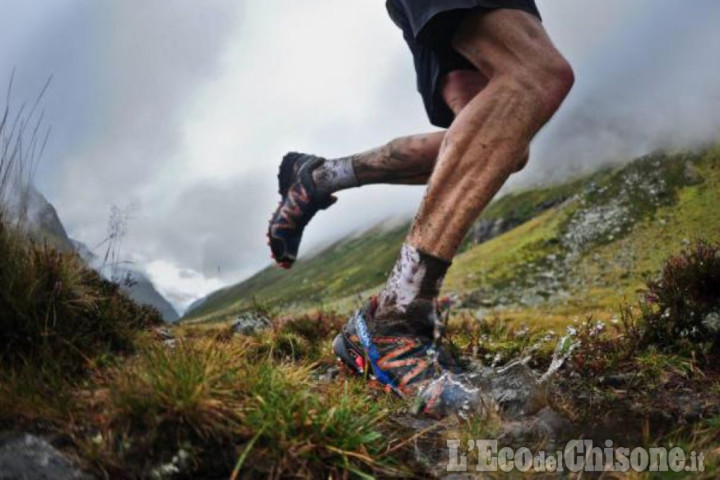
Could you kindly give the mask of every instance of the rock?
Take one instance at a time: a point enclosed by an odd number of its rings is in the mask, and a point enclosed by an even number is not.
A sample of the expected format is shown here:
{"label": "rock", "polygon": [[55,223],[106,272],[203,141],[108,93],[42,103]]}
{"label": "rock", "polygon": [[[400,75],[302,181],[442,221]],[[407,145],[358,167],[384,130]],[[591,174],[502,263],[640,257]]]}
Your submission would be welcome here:
{"label": "rock", "polygon": [[720,312],[712,312],[707,314],[703,320],[703,326],[708,329],[711,333],[716,334],[720,333]]}
{"label": "rock", "polygon": [[505,218],[485,219],[479,220],[474,226],[472,232],[472,238],[476,244],[480,244],[492,239],[518,226],[542,213],[547,210],[556,206],[567,200],[567,196],[561,196],[549,199],[536,205],[534,209],[530,212],[523,212],[522,209],[517,209],[509,213]]}
{"label": "rock", "polygon": [[704,179],[695,167],[692,162],[688,161],[685,163],[683,175],[686,185],[697,185],[703,183]]}
{"label": "rock", "polygon": [[413,414],[423,413],[433,417],[442,418],[451,415],[456,415],[462,418],[473,416],[487,417],[488,411],[480,390],[469,382],[465,375],[455,375],[449,372],[445,373],[425,386],[416,396],[410,409]]}
{"label": "rock", "polygon": [[508,422],[503,425],[502,430],[498,438],[499,444],[506,446],[516,447],[525,446],[530,444],[535,445],[541,444],[543,449],[552,450],[556,447],[555,441],[563,437],[564,433],[571,430],[572,424],[564,417],[549,407],[545,407],[536,414],[530,417],[515,421]]}
{"label": "rock", "polygon": [[513,419],[534,414],[546,406],[546,387],[540,383],[532,370],[523,361],[516,361],[498,369],[483,367],[482,370],[468,377],[468,381],[479,388],[483,396],[498,406],[503,417]]}
{"label": "rock", "polygon": [[156,335],[159,339],[164,341],[169,340],[171,340],[175,338],[173,334],[167,328],[163,327],[159,327],[154,330],[154,331]]}
{"label": "rock", "polygon": [[545,389],[538,381],[532,370],[526,365],[518,361],[510,364],[497,371],[491,382],[490,394],[505,416],[511,418],[534,414],[545,406]]}
{"label": "rock", "polygon": [[156,337],[160,340],[169,348],[173,348],[177,345],[177,340],[167,327],[159,327],[154,330]]}
{"label": "rock", "polygon": [[547,299],[543,296],[539,292],[527,291],[522,294],[520,300],[520,304],[527,306],[534,306],[538,305],[542,303]]}
{"label": "rock", "polygon": [[67,458],[44,439],[28,434],[0,434],[0,480],[75,480],[79,479],[90,480],[92,477],[84,473],[74,466]]}
{"label": "rock", "polygon": [[155,480],[160,480],[169,479],[179,475],[188,470],[190,454],[186,450],[180,449],[172,458],[170,462],[165,464],[160,465],[151,471],[150,477]]}
{"label": "rock", "polygon": [[488,290],[483,289],[479,289],[465,296],[460,303],[460,307],[465,308],[491,308],[497,306],[499,302],[496,294]]}
{"label": "rock", "polygon": [[476,244],[480,244],[498,236],[507,231],[517,226],[517,222],[507,221],[502,218],[497,219],[483,219],[477,222],[473,230],[472,237]]}
{"label": "rock", "polygon": [[315,373],[314,377],[318,382],[323,383],[330,383],[336,379],[339,375],[340,371],[338,367],[334,365],[332,365]]}
{"label": "rock", "polygon": [[250,312],[246,312],[242,314],[233,322],[232,327],[236,333],[243,335],[253,335],[257,334],[271,326],[271,323],[269,319],[256,313]]}

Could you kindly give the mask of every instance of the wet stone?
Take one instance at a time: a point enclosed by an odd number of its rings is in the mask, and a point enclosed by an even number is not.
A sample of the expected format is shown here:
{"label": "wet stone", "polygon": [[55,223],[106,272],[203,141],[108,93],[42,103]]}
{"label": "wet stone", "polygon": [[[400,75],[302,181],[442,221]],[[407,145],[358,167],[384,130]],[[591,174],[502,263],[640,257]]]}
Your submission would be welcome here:
{"label": "wet stone", "polygon": [[483,417],[487,415],[485,404],[479,389],[468,382],[465,375],[456,375],[446,372],[422,389],[417,396],[412,406],[413,414],[422,412],[439,418],[455,414],[464,418],[479,415]]}
{"label": "wet stone", "polygon": [[541,444],[546,449],[553,449],[558,445],[555,445],[555,439],[562,438],[565,432],[569,432],[572,427],[571,423],[555,411],[548,407],[544,407],[535,415],[518,420],[507,422],[503,424],[502,431],[498,438],[499,443],[506,446],[524,446],[530,444],[536,445]]}
{"label": "wet stone", "polygon": [[330,383],[335,380],[339,376],[340,372],[339,368],[333,365],[326,368],[319,369],[314,376],[315,380],[321,383]]}
{"label": "wet stone", "polygon": [[88,480],[92,478],[75,467],[68,459],[45,440],[39,437],[27,434],[0,434],[0,480],[22,480],[26,479],[39,480]]}
{"label": "wet stone", "polygon": [[498,370],[490,380],[489,394],[498,406],[504,417],[513,418],[534,414],[545,406],[545,389],[538,381],[533,371],[526,365],[518,361],[510,364]]}

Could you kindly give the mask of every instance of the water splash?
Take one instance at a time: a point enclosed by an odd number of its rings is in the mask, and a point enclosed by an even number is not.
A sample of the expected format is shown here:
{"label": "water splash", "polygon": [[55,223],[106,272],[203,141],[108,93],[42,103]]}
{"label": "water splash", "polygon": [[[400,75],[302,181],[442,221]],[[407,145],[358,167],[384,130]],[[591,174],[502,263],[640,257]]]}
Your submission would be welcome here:
{"label": "water splash", "polygon": [[545,373],[540,377],[540,383],[545,383],[561,368],[567,359],[571,356],[575,349],[579,346],[580,342],[576,339],[577,335],[577,329],[568,326],[566,335],[560,338],[553,353],[553,357],[550,365]]}
{"label": "water splash", "polygon": [[411,410],[416,414],[421,413],[435,417],[443,417],[454,414],[462,418],[479,415],[486,415],[485,403],[480,393],[480,389],[471,385],[462,375],[456,375],[446,371],[439,377],[420,390],[416,397]]}

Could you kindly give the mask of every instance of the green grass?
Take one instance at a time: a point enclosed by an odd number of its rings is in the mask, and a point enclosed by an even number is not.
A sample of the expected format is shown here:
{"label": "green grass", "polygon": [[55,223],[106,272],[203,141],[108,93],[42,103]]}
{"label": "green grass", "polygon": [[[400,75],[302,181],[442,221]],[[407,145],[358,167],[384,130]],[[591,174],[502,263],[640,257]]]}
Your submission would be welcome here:
{"label": "green grass", "polygon": [[[720,151],[712,150],[703,155],[696,165],[704,180],[702,184],[683,188],[678,191],[676,203],[658,208],[652,216],[639,222],[630,234],[616,242],[598,247],[584,256],[576,266],[577,275],[582,278],[600,278],[587,292],[578,292],[577,305],[599,309],[615,309],[622,301],[634,299],[647,278],[655,274],[668,256],[699,239],[714,241],[720,240],[720,217],[716,209],[720,202]],[[618,262],[617,258],[623,258],[623,262]]]}
{"label": "green grass", "polygon": [[[316,377],[335,361],[329,345],[345,316],[324,310],[314,314],[274,316],[271,328],[254,336],[236,336],[225,324],[185,324],[172,328],[178,342],[171,348],[152,336],[140,335],[134,340],[135,354],[94,363],[92,371],[69,382],[52,369],[39,370],[35,365],[12,369],[7,381],[0,382],[0,412],[9,407],[13,414],[2,421],[11,428],[31,428],[66,438],[65,449],[80,459],[84,468],[102,478],[149,478],[176,468],[186,478],[315,478],[426,477],[443,464],[418,462],[418,447],[427,458],[444,451],[446,439],[494,438],[503,431],[503,421],[492,408],[489,417],[449,418],[440,422],[411,424],[407,404],[389,394],[370,389],[362,379],[341,377],[327,382]],[[636,374],[633,419],[642,419],[643,409],[665,407],[646,392],[662,392],[680,385],[712,393],[720,382],[712,371],[703,372],[702,359],[649,347],[630,349],[622,336],[624,325],[606,335],[595,335],[592,321],[577,329],[584,346],[568,363],[582,382],[550,398],[559,409],[579,421],[598,409],[625,406],[612,390],[600,388],[599,379],[606,373],[631,371]],[[529,365],[541,372],[546,368],[558,338],[541,325],[522,326],[501,317],[478,321],[467,311],[452,311],[447,331],[458,352],[485,365],[503,365],[517,357],[530,357]],[[671,438],[710,453],[719,430],[715,424],[693,423],[683,430],[668,432],[665,423],[653,439]]]}
{"label": "green grass", "polygon": [[[401,405],[396,398],[368,390],[363,382],[353,379],[339,382],[319,383],[313,378],[318,365],[327,364],[329,359],[319,346],[330,342],[328,323],[333,319],[324,317],[283,323],[265,334],[253,337],[229,336],[223,328],[185,328],[176,332],[184,334],[173,349],[153,341],[141,347],[138,355],[126,362],[100,369],[84,387],[87,394],[75,397],[59,428],[78,432],[77,450],[92,472],[113,477],[149,477],[163,464],[169,464],[179,455],[186,456],[188,463],[181,468],[196,478],[227,478],[232,474],[238,478],[293,477],[299,478],[338,477],[352,473],[359,476],[408,474],[404,450],[392,447],[407,433],[389,421],[389,415]],[[290,357],[275,355],[265,348],[266,343],[281,344],[280,338],[288,334],[313,339],[312,353]]]}
{"label": "green grass", "polygon": [[444,283],[444,290],[448,292],[463,293],[482,288],[496,288],[507,283],[518,276],[519,271],[524,269],[527,265],[543,258],[555,249],[557,231],[566,214],[554,208],[506,233],[475,247],[456,257]]}
{"label": "green grass", "polygon": [[3,222],[0,214],[0,326],[0,365],[13,365],[51,363],[68,374],[81,371],[103,356],[130,350],[139,331],[148,326],[162,322],[158,312],[151,308],[138,306],[121,292],[119,286],[103,279],[94,271],[88,268],[73,254],[60,253],[50,246],[31,242],[23,233]]}

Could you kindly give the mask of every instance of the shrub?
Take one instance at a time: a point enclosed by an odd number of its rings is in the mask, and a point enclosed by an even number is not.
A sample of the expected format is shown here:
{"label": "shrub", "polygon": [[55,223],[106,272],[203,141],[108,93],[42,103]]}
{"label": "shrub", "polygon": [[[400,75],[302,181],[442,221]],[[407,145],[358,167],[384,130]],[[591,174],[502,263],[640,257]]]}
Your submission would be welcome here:
{"label": "shrub", "polygon": [[643,336],[644,343],[654,345],[662,349],[674,351],[697,349],[698,345],[717,348],[720,344],[720,246],[699,240],[694,246],[671,258],[667,261],[658,279],[648,282],[646,291],[643,318],[645,325]]}

